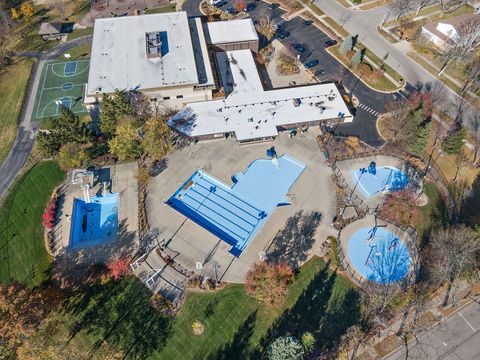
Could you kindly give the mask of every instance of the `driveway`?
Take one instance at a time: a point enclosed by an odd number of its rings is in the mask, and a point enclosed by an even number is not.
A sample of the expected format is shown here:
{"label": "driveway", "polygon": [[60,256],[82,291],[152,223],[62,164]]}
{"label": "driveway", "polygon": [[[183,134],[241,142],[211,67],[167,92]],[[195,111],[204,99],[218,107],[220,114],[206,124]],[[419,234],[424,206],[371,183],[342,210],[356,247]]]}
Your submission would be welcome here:
{"label": "driveway", "polygon": [[[412,340],[409,344],[409,349],[408,359],[417,360],[471,360],[480,358],[480,331],[480,303],[474,302],[438,324],[431,329],[418,336],[418,340]],[[399,360],[407,358],[403,347],[401,350],[392,355],[387,357],[388,360]]]}
{"label": "driveway", "polygon": [[[38,124],[32,125],[31,119],[39,82],[44,63],[47,61],[56,59],[60,55],[70,49],[79,45],[91,42],[93,36],[84,36],[58,45],[47,53],[38,56],[39,60],[34,66],[31,77],[31,82],[24,101],[23,110],[20,119],[19,130],[13,146],[8,155],[0,167],[0,200],[6,195],[9,188],[12,184],[19,171],[22,169],[32,150],[34,142],[35,128]],[[33,57],[35,53],[25,53],[24,56]]]}
{"label": "driveway", "polygon": [[[289,21],[285,21],[282,16],[285,12],[279,8],[270,11],[267,3],[260,1],[254,10],[249,13],[250,17],[255,21],[269,16],[273,23],[283,22],[282,28],[289,31],[291,35],[282,41],[284,44],[301,43],[307,50],[302,60],[304,63],[310,60],[318,59],[319,64],[314,70],[323,68],[324,74],[318,78],[322,82],[333,81],[340,71],[345,71],[343,85],[359,99],[360,103],[356,110],[354,122],[339,125],[335,130],[336,134],[342,136],[354,135],[371,145],[376,147],[383,144],[383,140],[379,135],[376,128],[376,119],[384,110],[384,104],[392,99],[392,94],[378,92],[370,88],[360,81],[339,62],[326,51],[325,41],[330,38],[314,25],[304,28],[302,18],[296,17]],[[187,11],[189,16],[198,16],[200,0],[186,0],[183,9]],[[235,0],[227,0],[223,8],[228,8],[233,6]]]}

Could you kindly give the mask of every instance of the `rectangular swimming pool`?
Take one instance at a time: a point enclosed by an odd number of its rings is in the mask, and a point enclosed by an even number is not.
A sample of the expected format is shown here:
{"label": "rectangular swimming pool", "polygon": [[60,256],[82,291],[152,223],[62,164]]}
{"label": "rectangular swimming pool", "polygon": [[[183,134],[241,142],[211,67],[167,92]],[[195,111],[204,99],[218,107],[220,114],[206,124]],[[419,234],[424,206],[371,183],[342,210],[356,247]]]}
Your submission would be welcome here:
{"label": "rectangular swimming pool", "polygon": [[233,185],[229,186],[200,169],[196,170],[166,202],[170,206],[232,246],[231,253],[239,256],[269,217],[277,206],[289,204],[286,194],[306,167],[306,165],[287,155],[272,159],[258,159],[251,163],[243,173],[239,173],[232,176]]}
{"label": "rectangular swimming pool", "polygon": [[118,226],[118,218],[119,196],[118,192],[101,196],[97,196],[91,197],[91,202],[87,204],[83,198],[74,198],[73,209],[71,219],[70,242],[69,247],[73,249],[107,243],[115,240],[117,236]]}

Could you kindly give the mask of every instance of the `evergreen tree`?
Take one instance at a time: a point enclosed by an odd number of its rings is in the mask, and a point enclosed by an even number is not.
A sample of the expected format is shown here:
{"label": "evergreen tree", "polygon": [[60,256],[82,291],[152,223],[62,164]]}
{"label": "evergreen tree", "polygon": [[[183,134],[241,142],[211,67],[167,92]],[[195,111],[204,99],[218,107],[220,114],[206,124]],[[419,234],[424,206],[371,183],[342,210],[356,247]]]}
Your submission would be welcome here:
{"label": "evergreen tree", "polygon": [[340,47],[340,51],[343,55],[344,54],[353,49],[353,37],[350,33],[344,40],[341,45]]}
{"label": "evergreen tree", "polygon": [[450,155],[455,154],[459,154],[461,150],[464,143],[464,140],[466,136],[466,131],[464,127],[460,126],[460,127],[454,130],[449,132],[443,144],[443,149],[446,153]]}
{"label": "evergreen tree", "polygon": [[423,115],[423,107],[421,106],[411,114],[411,121],[413,122],[414,128],[413,133],[410,139],[409,145],[409,149],[413,154],[417,155],[421,155],[424,153],[426,145],[427,145],[430,137],[431,127],[431,122],[425,123]]}
{"label": "evergreen tree", "polygon": [[362,50],[357,50],[353,57],[351,58],[351,62],[353,65],[357,65],[361,63],[363,61],[364,51]]}
{"label": "evergreen tree", "polygon": [[100,105],[100,131],[109,138],[115,137],[115,135],[118,122],[122,117],[129,116],[133,113],[132,112],[129,94],[125,91],[122,91],[117,89],[114,95],[110,96],[107,94],[103,94],[102,101]]}
{"label": "evergreen tree", "polygon": [[291,336],[285,336],[277,338],[269,347],[267,351],[269,360],[301,360],[304,356],[304,351],[300,342],[295,338]]}

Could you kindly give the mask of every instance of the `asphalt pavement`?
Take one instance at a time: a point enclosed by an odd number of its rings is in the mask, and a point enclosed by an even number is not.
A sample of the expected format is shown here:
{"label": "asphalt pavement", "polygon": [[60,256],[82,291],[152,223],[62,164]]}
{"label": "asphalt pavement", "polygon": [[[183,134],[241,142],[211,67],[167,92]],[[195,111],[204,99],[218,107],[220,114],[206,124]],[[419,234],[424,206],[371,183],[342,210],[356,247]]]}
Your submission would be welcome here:
{"label": "asphalt pavement", "polygon": [[[413,340],[409,343],[408,350],[408,359],[413,360],[480,360],[480,303],[474,302],[457,312],[427,331],[418,336],[418,340]],[[401,350],[392,355],[387,357],[388,360],[401,360],[406,359],[406,351],[403,347]]]}
{"label": "asphalt pavement", "polygon": [[[342,82],[345,88],[359,99],[360,104],[356,109],[354,121],[350,123],[340,124],[335,130],[335,134],[342,136],[357,136],[370,145],[377,147],[383,144],[383,140],[378,133],[376,127],[376,120],[383,111],[385,103],[393,99],[393,94],[375,91],[363,83],[331,55],[326,50],[325,42],[330,39],[327,35],[314,25],[304,27],[302,18],[296,17],[287,22],[281,17],[285,12],[279,8],[271,10],[265,2],[261,1],[256,3],[255,9],[248,14],[254,21],[258,21],[268,16],[273,23],[281,23],[281,28],[291,34],[281,41],[285,44],[300,43],[306,48],[305,55],[300,59],[304,63],[313,60],[319,60],[319,65],[311,70],[315,71],[319,69],[323,70],[323,74],[317,78],[321,82],[326,82],[338,80],[340,71],[344,73]],[[199,8],[200,0],[186,0],[183,7],[189,16],[199,16],[200,12]],[[226,0],[226,4],[222,8],[233,7],[234,0]],[[401,96],[396,92],[394,96]]]}

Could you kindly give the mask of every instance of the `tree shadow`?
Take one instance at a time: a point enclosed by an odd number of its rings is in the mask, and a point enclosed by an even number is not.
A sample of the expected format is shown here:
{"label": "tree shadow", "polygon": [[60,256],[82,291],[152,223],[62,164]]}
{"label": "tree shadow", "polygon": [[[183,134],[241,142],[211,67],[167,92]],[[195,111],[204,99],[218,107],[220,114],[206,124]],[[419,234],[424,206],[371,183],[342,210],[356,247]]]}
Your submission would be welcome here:
{"label": "tree shadow", "polygon": [[265,351],[270,343],[279,336],[290,334],[299,337],[305,332],[310,332],[316,335],[317,342],[316,346],[323,350],[330,349],[336,346],[340,338],[350,326],[359,322],[361,318],[359,296],[356,290],[352,288],[346,290],[334,287],[337,277],[336,272],[330,273],[327,266],[318,272],[301,294],[295,304],[281,315],[270,328],[267,334],[263,337],[251,358],[261,358],[265,356]]}
{"label": "tree shadow", "polygon": [[480,223],[480,206],[477,204],[480,204],[480,176],[477,176],[475,180],[472,185],[471,189],[467,197],[463,202],[460,210],[459,219],[460,222],[473,227]]}
{"label": "tree shadow", "polygon": [[218,349],[217,352],[209,356],[207,360],[212,360],[251,359],[249,352],[249,341],[253,333],[257,316],[257,310],[256,310],[250,314],[244,322],[239,328],[235,334],[231,342]]}
{"label": "tree shadow", "polygon": [[288,219],[284,228],[277,233],[267,251],[267,257],[270,261],[287,263],[296,268],[302,262],[306,261],[308,253],[315,242],[314,236],[317,228],[321,220],[322,215],[317,212],[311,212],[304,214],[303,211],[299,211]]}
{"label": "tree shadow", "polygon": [[145,358],[162,346],[170,335],[174,317],[156,311],[150,304],[151,293],[135,277],[126,277],[118,282],[111,280],[107,282],[95,281],[85,285],[63,303],[62,313],[74,319],[69,329],[69,337],[67,344],[81,331],[94,337],[96,340],[91,350],[91,354],[94,358],[97,350],[106,342],[124,351],[124,358],[133,352],[137,358]]}

